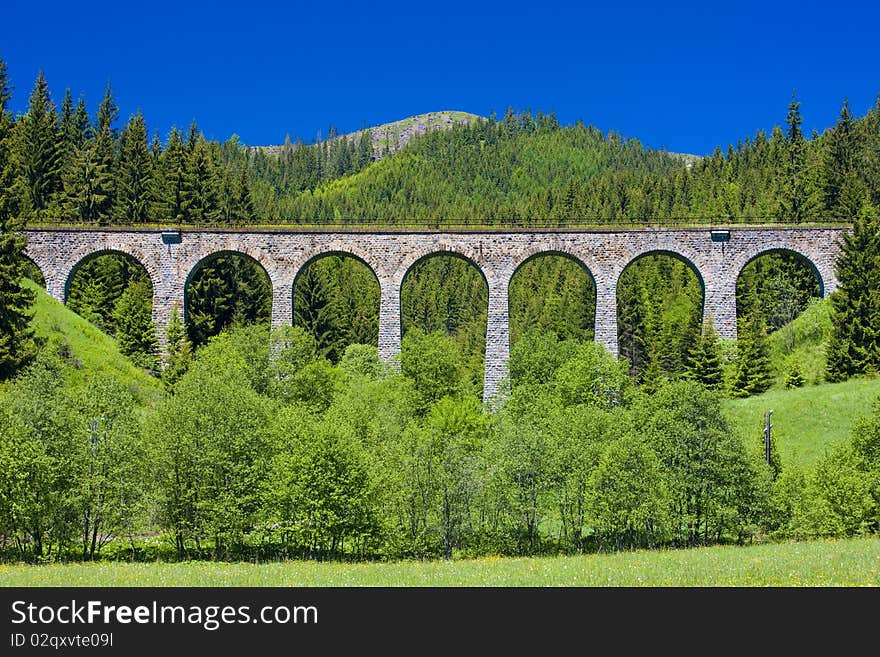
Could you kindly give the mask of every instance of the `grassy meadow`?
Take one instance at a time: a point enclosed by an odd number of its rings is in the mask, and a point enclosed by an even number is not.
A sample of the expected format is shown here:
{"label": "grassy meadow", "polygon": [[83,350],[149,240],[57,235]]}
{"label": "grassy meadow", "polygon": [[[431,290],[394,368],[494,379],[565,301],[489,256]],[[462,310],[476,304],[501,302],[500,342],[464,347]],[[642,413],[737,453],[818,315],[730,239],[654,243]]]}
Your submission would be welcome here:
{"label": "grassy meadow", "polygon": [[854,379],[841,383],[807,386],[790,390],[776,389],[748,398],[725,401],[725,409],[742,437],[758,445],[762,444],[765,412],[772,409],[772,434],[782,459],[783,468],[787,464],[810,465],[832,445],[848,438],[853,421],[858,417],[870,413],[875,400],[880,396],[880,377]]}
{"label": "grassy meadow", "polygon": [[694,586],[880,586],[880,537],[758,545],[742,547],[732,546],[545,558],[487,558],[468,560],[344,564],[340,563],[293,562],[263,564],[200,562],[172,563],[118,563],[33,565],[0,565],[0,586],[125,586],[194,586],[227,587],[246,586],[333,587],[512,587]]}

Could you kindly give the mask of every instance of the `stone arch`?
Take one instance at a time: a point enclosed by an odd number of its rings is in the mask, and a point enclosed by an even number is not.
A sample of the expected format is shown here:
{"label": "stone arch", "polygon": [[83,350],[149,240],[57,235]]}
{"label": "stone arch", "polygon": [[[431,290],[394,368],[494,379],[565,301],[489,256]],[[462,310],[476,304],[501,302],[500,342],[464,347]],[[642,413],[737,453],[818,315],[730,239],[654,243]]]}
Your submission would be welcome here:
{"label": "stone arch", "polygon": [[596,283],[596,278],[591,268],[580,255],[564,250],[552,248],[537,248],[530,251],[528,255],[517,262],[514,267],[508,280],[508,287],[510,282],[520,269],[529,262],[543,256],[560,256],[568,259],[578,264],[587,274],[595,287]]}
{"label": "stone arch", "polygon": [[[487,342],[490,320],[490,307],[492,292],[492,284],[493,280],[475,260],[458,250],[448,250],[436,249],[422,255],[415,259],[406,270],[401,279],[397,292],[400,311],[399,316],[396,320],[400,329],[400,336],[404,338],[405,328],[405,316],[407,307],[404,301],[404,290],[410,274],[419,264],[438,256],[447,256],[468,264],[478,272],[482,283],[485,296],[480,299],[479,313],[483,314],[482,321],[481,355],[485,366],[488,352]],[[507,305],[505,300],[504,306],[505,310]]]}
{"label": "stone arch", "polygon": [[37,262],[32,258],[27,255],[22,255],[23,259],[26,261],[26,265],[30,272],[38,274],[39,279],[32,278],[37,285],[39,285],[45,289],[47,288],[47,280],[45,274]]}
{"label": "stone arch", "polygon": [[[302,276],[310,266],[325,258],[334,257],[349,258],[363,265],[370,274],[378,292],[375,308],[377,324],[376,326],[377,334],[374,339],[374,344],[378,343],[378,317],[381,311],[382,281],[376,270],[364,256],[346,248],[331,248],[315,254],[310,257],[297,268],[290,287],[291,303],[289,320],[292,325],[296,326],[297,306],[297,286]],[[360,334],[372,331],[368,324],[362,322],[358,324]],[[353,329],[356,322],[352,321],[348,329]],[[353,331],[349,331],[349,336],[353,335]],[[318,340],[317,334],[314,339]]]}
{"label": "stone arch", "polygon": [[408,252],[408,257],[394,273],[392,279],[396,285],[402,289],[402,284],[412,269],[421,262],[435,256],[446,255],[462,259],[473,265],[480,273],[488,287],[495,278],[495,273],[484,260],[481,251],[481,245],[474,246],[470,245],[451,247],[443,243],[437,245],[419,246]]}
{"label": "stone arch", "polygon": [[216,258],[226,256],[240,256],[256,264],[262,272],[268,282],[269,303],[270,303],[268,318],[271,322],[271,306],[274,300],[273,294],[274,288],[273,278],[264,263],[247,253],[245,249],[233,248],[221,248],[202,255],[197,260],[188,270],[183,286],[183,314],[182,318],[190,335],[190,339],[194,341],[190,319],[190,308],[191,304],[190,291],[191,283],[202,268]]}
{"label": "stone arch", "polygon": [[510,304],[510,289],[517,274],[528,264],[543,257],[552,256],[560,257],[576,264],[587,276],[592,287],[592,299],[593,311],[592,315],[593,339],[595,339],[595,328],[597,297],[598,293],[597,281],[592,269],[580,256],[562,249],[536,247],[531,249],[528,255],[516,262],[511,273],[506,279],[508,306],[508,318],[510,326],[511,345],[514,333],[514,326],[513,309]]}
{"label": "stone arch", "polygon": [[698,258],[692,256],[681,252],[669,249],[647,249],[634,255],[618,269],[615,285],[615,289],[619,284],[620,278],[623,273],[628,267],[646,256],[655,255],[661,255],[670,256],[686,264],[695,274],[700,285],[703,297],[703,303],[705,306],[706,284],[703,275],[699,267],[696,263]]}
{"label": "stone arch", "polygon": [[297,277],[300,270],[316,259],[329,255],[350,256],[360,261],[370,269],[379,281],[388,273],[385,271],[386,261],[382,252],[377,253],[374,248],[365,247],[356,240],[333,237],[328,240],[317,240],[308,251],[304,260],[297,261]]}
{"label": "stone arch", "polygon": [[141,254],[132,249],[122,248],[115,246],[103,247],[85,254],[78,258],[68,272],[64,280],[63,295],[63,302],[66,304],[68,300],[71,282],[76,273],[82,266],[98,257],[115,254],[122,255],[133,260],[139,264],[146,272],[152,288],[155,293],[157,282],[160,278],[157,272],[154,270],[152,262]]}
{"label": "stone arch", "polygon": [[185,314],[188,307],[188,288],[194,277],[203,266],[211,260],[218,257],[232,255],[244,256],[258,265],[266,276],[270,284],[270,289],[273,284],[273,279],[267,266],[259,259],[247,252],[253,249],[241,248],[223,248],[200,256],[188,270],[184,283],[184,304]]}
{"label": "stone arch", "polygon": [[[650,313],[637,298],[628,304],[622,303],[621,292],[623,283],[629,268],[648,256],[665,256],[685,265],[695,276],[700,295],[699,306],[694,305],[688,318],[678,317],[676,324],[661,323],[661,328],[669,340],[671,359],[668,364],[669,370],[664,369],[665,374],[670,375],[680,374],[684,363],[686,353],[694,337],[690,334],[691,321],[700,326],[705,321],[707,304],[707,286],[700,268],[695,263],[696,258],[691,258],[678,250],[662,249],[645,249],[629,259],[621,269],[615,278],[615,325],[618,350],[620,355],[629,361],[630,373],[640,379],[648,374],[650,366],[658,366],[658,361],[651,359],[650,352],[639,347],[640,341],[634,338],[641,333],[642,337],[648,337],[644,327],[638,322],[633,323],[633,333],[626,332],[626,308],[637,312],[641,309]],[[663,308],[661,316],[665,317],[666,308],[658,305],[661,300],[651,299],[647,305],[654,309]]]}
{"label": "stone arch", "polygon": [[333,248],[318,253],[311,256],[300,265],[297,269],[292,282],[292,286],[294,290],[301,275],[311,264],[325,257],[336,256],[349,257],[355,259],[366,267],[372,274],[381,288],[381,280],[377,272],[376,268],[372,266],[365,256],[348,249],[342,248]]}
{"label": "stone arch", "polygon": [[423,249],[427,252],[419,256],[409,264],[399,277],[399,281],[398,289],[401,296],[400,300],[402,304],[403,284],[410,273],[417,265],[433,257],[440,256],[450,256],[464,261],[474,266],[481,276],[486,285],[487,289],[491,289],[491,282],[493,278],[489,276],[475,259],[458,250],[435,250]]}
{"label": "stone arch", "polygon": [[810,269],[818,283],[820,297],[825,298],[825,280],[818,266],[814,261],[812,257],[797,249],[790,246],[772,247],[764,249],[752,254],[737,265],[735,279],[737,283],[744,270],[750,263],[763,256],[776,253],[791,254],[793,255]]}

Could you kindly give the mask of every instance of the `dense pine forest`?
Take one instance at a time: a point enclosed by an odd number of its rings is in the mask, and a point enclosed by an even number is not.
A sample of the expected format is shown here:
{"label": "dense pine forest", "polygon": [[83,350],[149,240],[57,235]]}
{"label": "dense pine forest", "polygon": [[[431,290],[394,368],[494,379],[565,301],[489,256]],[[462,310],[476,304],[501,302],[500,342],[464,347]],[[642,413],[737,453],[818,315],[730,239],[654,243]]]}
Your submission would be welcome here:
{"label": "dense pine forest", "polygon": [[[843,103],[837,123],[820,134],[804,135],[799,101],[793,96],[781,125],[700,158],[664,152],[580,122],[563,127],[553,114],[512,111],[421,135],[393,154],[380,156],[367,130],[354,139],[333,132],[317,143],[287,142],[276,151],[205,139],[196,124],[159,133],[140,112],[123,120],[109,87],[94,111],[68,89],[57,106],[42,72],[32,87],[27,111],[15,117],[6,109],[12,89],[0,62],[0,551],[8,559],[182,558],[381,558],[572,552],[868,533],[880,530],[880,405],[854,426],[851,438],[806,472],[775,460],[767,464],[759,441],[741,442],[721,410],[722,399],[760,394],[782,378],[788,387],[878,374],[880,358],[880,102],[860,118]],[[738,341],[729,344],[702,322],[703,289],[691,266],[668,255],[648,254],[627,267],[618,285],[619,360],[594,343],[595,286],[581,264],[560,255],[537,256],[519,269],[510,285],[511,355],[504,404],[480,405],[488,291],[479,270],[463,258],[440,255],[423,259],[405,276],[401,296],[403,343],[399,361],[385,364],[377,356],[379,288],[373,271],[354,258],[334,254],[311,262],[295,280],[292,328],[269,332],[272,291],[265,271],[247,256],[225,253],[203,261],[187,286],[187,305],[173,314],[166,354],[159,354],[151,318],[152,284],[141,264],[115,253],[83,261],[71,279],[67,307],[114,339],[119,351],[153,382],[136,386],[83,366],[81,356],[58,332],[49,340],[30,327],[39,273],[23,256],[22,227],[43,225],[240,227],[273,225],[490,226],[579,226],[737,223],[852,224],[836,267],[842,288],[822,303],[818,283],[808,264],[789,252],[763,255],[745,266],[737,284]],[[819,303],[830,305],[831,326],[822,334],[822,374],[807,382],[796,364],[781,372],[771,358],[770,336]]]}

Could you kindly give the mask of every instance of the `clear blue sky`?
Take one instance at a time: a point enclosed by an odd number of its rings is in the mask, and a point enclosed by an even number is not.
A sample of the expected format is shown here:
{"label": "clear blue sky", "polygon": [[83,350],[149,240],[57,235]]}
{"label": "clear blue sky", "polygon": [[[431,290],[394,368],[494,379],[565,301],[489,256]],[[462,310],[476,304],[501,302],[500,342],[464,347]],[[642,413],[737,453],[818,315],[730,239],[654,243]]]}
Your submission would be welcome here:
{"label": "clear blue sky", "polygon": [[604,131],[613,130],[654,147],[701,155],[783,122],[792,90],[798,91],[807,131],[832,125],[846,96],[854,113],[862,116],[880,93],[880,4],[875,0],[844,2],[600,2],[460,2],[453,0],[354,3],[237,1],[233,2],[71,2],[6,0],[0,15],[0,54],[7,62],[14,87],[13,111],[23,111],[39,68],[44,70],[57,104],[67,87],[85,97],[92,112],[110,81],[124,119],[141,107],[151,130],[165,137],[172,124],[185,128],[194,117],[209,138],[224,140],[235,133],[247,145],[282,143],[286,134],[312,140],[330,124],[345,132],[433,110],[454,109],[485,115],[507,108],[554,111],[564,124],[580,119]]}

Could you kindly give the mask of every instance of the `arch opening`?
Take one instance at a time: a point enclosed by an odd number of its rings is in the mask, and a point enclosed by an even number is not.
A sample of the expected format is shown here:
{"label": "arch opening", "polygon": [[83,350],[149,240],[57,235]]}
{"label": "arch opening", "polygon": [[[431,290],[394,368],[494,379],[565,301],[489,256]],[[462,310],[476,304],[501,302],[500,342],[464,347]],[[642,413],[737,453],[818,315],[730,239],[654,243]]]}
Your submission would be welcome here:
{"label": "arch opening", "polygon": [[69,275],[65,288],[65,300],[68,307],[116,339],[121,352],[138,365],[152,371],[158,369],[158,349],[155,327],[152,321],[153,283],[145,266],[130,254],[113,250],[105,250],[91,254],[77,263]]}
{"label": "arch opening", "polygon": [[153,283],[145,266],[129,253],[112,250],[103,250],[91,254],[80,260],[71,271],[66,282],[64,294],[65,302],[68,307],[109,334],[114,335],[120,322],[120,315],[126,308],[116,308],[125,295],[123,306],[134,300],[129,297],[136,297],[140,312],[150,316],[152,307]]}
{"label": "arch opening", "polygon": [[738,324],[758,314],[768,333],[774,332],[793,322],[812,302],[823,297],[823,281],[814,263],[800,253],[786,249],[773,249],[761,253],[752,258],[741,270],[736,280],[736,306]]}
{"label": "arch opening", "polygon": [[703,279],[694,264],[679,254],[667,251],[652,251],[639,256],[627,264],[618,281],[617,288],[617,317],[619,354],[629,361],[630,374],[641,383],[652,385],[659,380],[679,377],[687,372],[690,360],[689,355],[702,330],[703,307],[705,299]]}
{"label": "arch opening", "polygon": [[583,262],[568,254],[547,250],[531,256],[519,265],[511,278],[508,293],[511,349],[524,334],[534,331],[543,333],[552,332],[561,340],[591,341],[594,337],[596,294],[596,285],[592,274]]}
{"label": "arch opening", "polygon": [[360,258],[345,252],[327,252],[312,258],[299,270],[293,284],[293,325],[303,327],[315,340],[319,354],[326,357],[333,363],[338,363],[348,346],[354,344],[378,345],[380,294],[379,280],[370,266]]}
{"label": "arch opening", "polygon": [[184,293],[184,318],[188,337],[194,346],[198,347],[206,343],[209,338],[232,326],[257,325],[269,326],[271,317],[272,287],[269,275],[260,263],[249,255],[236,251],[219,251],[204,257],[193,267],[186,281]]}
{"label": "arch opening", "polygon": [[408,372],[408,350],[416,348],[416,344],[424,335],[429,340],[445,341],[452,354],[438,354],[445,358],[460,359],[460,371],[476,395],[482,397],[488,310],[488,283],[482,271],[472,260],[454,252],[435,252],[419,259],[408,269],[401,283],[401,317],[403,370]]}

